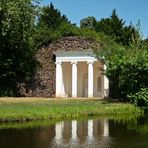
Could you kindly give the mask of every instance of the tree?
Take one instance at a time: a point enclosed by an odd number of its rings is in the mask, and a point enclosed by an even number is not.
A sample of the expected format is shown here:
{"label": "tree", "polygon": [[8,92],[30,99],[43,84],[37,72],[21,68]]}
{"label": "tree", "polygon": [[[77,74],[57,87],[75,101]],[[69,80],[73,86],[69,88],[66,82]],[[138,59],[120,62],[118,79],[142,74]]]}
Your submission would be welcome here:
{"label": "tree", "polygon": [[91,16],[90,16],[86,18],[85,18],[80,21],[80,27],[83,29],[94,29],[95,31],[97,21],[96,21],[95,17]]}
{"label": "tree", "polygon": [[103,57],[104,62],[107,66],[106,76],[110,79],[110,83],[111,87],[110,88],[110,93],[111,91],[110,97],[115,98],[122,99],[125,101],[129,101],[138,105],[144,106],[148,106],[148,76],[147,78],[148,72],[148,45],[143,41],[141,36],[137,29],[137,33],[134,37],[132,42],[128,47],[124,47],[110,40],[103,41],[104,45],[101,47],[103,47],[100,52],[100,49],[97,54],[99,59],[99,57]]}
{"label": "tree", "polygon": [[130,26],[125,26],[125,21],[122,20],[124,19],[120,19],[117,14],[115,8],[112,12],[111,16],[108,18],[103,18],[99,21],[97,22],[96,29],[97,32],[102,32],[106,35],[111,37],[112,38],[118,43],[125,46],[128,46],[130,43],[134,34],[136,33],[136,31],[132,24],[128,25]]}
{"label": "tree", "polygon": [[61,34],[60,28],[63,28],[60,26],[67,25],[69,27],[71,25],[70,20],[69,22],[67,18],[64,14],[63,16],[60,11],[54,7],[52,3],[50,5],[42,7],[40,7],[39,13],[37,19],[37,23],[35,27],[35,31],[33,35],[33,37],[35,44],[35,48],[37,49],[43,46],[45,46],[50,43],[54,40],[58,39],[58,38],[62,37],[63,34]]}
{"label": "tree", "polygon": [[69,22],[66,16],[61,14],[61,13],[57,8],[56,10],[51,2],[50,6],[44,6],[41,10],[40,15],[38,21],[38,25],[40,26],[44,25],[51,29],[57,29],[61,24],[62,23],[64,22],[69,23]]}
{"label": "tree", "polygon": [[1,41],[0,48],[0,96],[9,95],[7,96],[19,95],[18,88],[19,83],[23,81],[28,80],[31,76],[35,68],[36,63],[33,56],[34,50],[33,51],[33,46],[32,33],[34,28],[35,10],[35,6],[31,3],[34,1],[30,0],[1,0],[0,3],[0,43]]}

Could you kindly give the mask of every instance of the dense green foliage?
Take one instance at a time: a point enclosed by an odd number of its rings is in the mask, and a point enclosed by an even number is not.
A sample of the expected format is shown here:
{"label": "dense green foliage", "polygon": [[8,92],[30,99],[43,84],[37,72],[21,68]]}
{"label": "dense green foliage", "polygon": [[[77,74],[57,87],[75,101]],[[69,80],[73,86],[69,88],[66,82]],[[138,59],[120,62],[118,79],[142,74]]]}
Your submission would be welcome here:
{"label": "dense green foliage", "polygon": [[142,89],[138,92],[132,95],[132,94],[128,96],[129,101],[134,104],[140,106],[148,106],[148,88],[143,88],[145,89],[140,88]]}
{"label": "dense green foliage", "polygon": [[32,5],[32,1],[30,0],[1,0],[0,3],[0,96],[8,95],[10,96],[17,95],[17,90],[19,83],[26,80],[30,78],[32,73],[33,72],[35,67],[35,63],[36,63],[33,57],[33,45],[32,34],[34,26],[35,11],[35,7]]}
{"label": "dense green foliage", "polygon": [[112,38],[118,43],[122,45],[127,46],[130,44],[132,37],[136,31],[134,27],[132,25],[126,26],[125,27],[125,23],[122,18],[121,20],[116,13],[116,10],[114,9],[110,18],[105,18],[104,20],[104,18],[99,21],[98,21],[97,25],[97,29],[95,29],[99,32],[103,32],[106,35],[111,36],[111,38]]}
{"label": "dense green foliage", "polygon": [[[148,79],[147,74],[148,76],[148,47],[146,42],[141,39],[139,34],[137,34],[134,38],[132,43],[127,47],[126,48],[119,45],[113,42],[108,43],[108,44],[104,44],[108,46],[104,46],[103,50],[99,54],[99,56],[101,56],[105,57],[104,61],[108,67],[106,73],[110,80],[110,97],[114,98],[118,98],[122,99],[126,101],[129,101],[136,104],[137,105],[143,106],[147,106],[148,105],[147,101],[147,97]],[[136,96],[138,98],[135,100]]]}
{"label": "dense green foliage", "polygon": [[41,8],[41,12],[38,19],[38,25],[40,26],[44,25],[48,27],[49,28],[53,29],[57,29],[63,22],[69,23],[68,20],[65,15],[61,15],[61,13],[57,8],[56,10],[51,2],[50,6],[43,6],[45,7]]}
{"label": "dense green foliage", "polygon": [[125,25],[125,21],[122,20],[124,19],[120,19],[117,14],[115,8],[112,12],[111,16],[108,18],[102,18],[102,19],[98,21],[93,17],[88,17],[81,20],[80,23],[81,28],[89,28],[95,30],[97,32],[101,32],[108,36],[110,36],[116,42],[122,45],[127,46],[132,42],[132,38],[133,38],[136,32],[135,27],[131,24],[128,26]]}
{"label": "dense green foliage", "polygon": [[80,23],[80,27],[84,29],[85,28],[90,29],[94,29],[94,31],[96,26],[97,20],[94,18],[96,17],[91,16],[93,17],[88,17],[81,20]]}
{"label": "dense green foliage", "polygon": [[64,15],[62,15],[60,11],[54,7],[52,3],[48,6],[41,7],[39,13],[37,17],[37,23],[35,27],[36,32],[35,32],[33,36],[35,44],[35,47],[38,48],[42,47],[43,45],[47,45],[53,41],[62,37],[66,36],[70,36],[77,35],[77,30],[75,29],[78,29],[75,25],[71,24],[67,17]]}

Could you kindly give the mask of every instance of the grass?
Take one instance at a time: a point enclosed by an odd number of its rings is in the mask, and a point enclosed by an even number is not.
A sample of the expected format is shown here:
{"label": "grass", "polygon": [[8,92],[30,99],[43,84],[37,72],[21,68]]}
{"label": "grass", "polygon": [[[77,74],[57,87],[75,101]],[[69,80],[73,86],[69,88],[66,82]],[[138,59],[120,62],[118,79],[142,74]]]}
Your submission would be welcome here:
{"label": "grass", "polygon": [[137,116],[143,113],[143,112],[140,108],[133,106],[135,105],[119,103],[115,102],[111,102],[103,100],[89,99],[59,99],[53,98],[55,99],[45,98],[0,98],[0,121],[27,121],[34,120],[53,119],[58,120],[62,119],[77,118],[81,117],[102,116],[109,116],[107,117],[114,116],[118,116],[119,117],[126,116],[130,117],[131,116]]}

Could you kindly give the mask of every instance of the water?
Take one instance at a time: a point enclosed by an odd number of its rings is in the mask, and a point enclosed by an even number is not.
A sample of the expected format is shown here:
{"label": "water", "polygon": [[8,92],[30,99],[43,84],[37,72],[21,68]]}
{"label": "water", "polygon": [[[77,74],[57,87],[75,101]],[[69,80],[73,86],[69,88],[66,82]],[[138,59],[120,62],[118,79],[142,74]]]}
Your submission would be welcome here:
{"label": "water", "polygon": [[148,148],[148,120],[147,116],[140,118],[128,121],[129,120],[117,120],[102,118],[89,119],[71,120],[57,122],[49,125],[44,123],[38,124],[35,121],[31,124],[26,122],[26,127],[20,123],[14,123],[0,124],[0,148]]}

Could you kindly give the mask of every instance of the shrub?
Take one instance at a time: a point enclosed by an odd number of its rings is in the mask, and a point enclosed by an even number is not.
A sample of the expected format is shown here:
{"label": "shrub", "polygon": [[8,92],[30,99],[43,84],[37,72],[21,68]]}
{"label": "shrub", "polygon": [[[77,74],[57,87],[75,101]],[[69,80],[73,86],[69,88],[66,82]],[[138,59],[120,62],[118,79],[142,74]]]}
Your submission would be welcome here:
{"label": "shrub", "polygon": [[128,95],[128,98],[131,103],[133,103],[138,106],[148,106],[148,88],[142,88],[140,91],[134,94]]}
{"label": "shrub", "polygon": [[63,23],[59,26],[57,31],[60,33],[61,37],[74,36],[79,36],[79,28],[73,24],[67,23],[63,22],[65,23]]}

